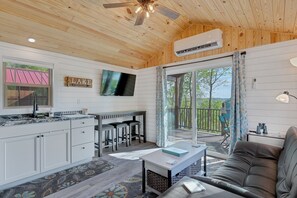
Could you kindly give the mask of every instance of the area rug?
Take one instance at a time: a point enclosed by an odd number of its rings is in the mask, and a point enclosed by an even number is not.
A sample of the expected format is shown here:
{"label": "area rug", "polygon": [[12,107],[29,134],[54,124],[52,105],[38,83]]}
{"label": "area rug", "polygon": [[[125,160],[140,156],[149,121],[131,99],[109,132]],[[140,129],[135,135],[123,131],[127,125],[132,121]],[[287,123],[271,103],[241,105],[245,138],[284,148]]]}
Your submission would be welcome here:
{"label": "area rug", "polygon": [[0,198],[41,198],[69,187],[95,176],[111,169],[115,167],[114,165],[104,160],[100,159],[96,159],[88,163],[77,166],[37,179],[15,187],[0,192]]}
{"label": "area rug", "polygon": [[[144,195],[142,192],[142,175],[143,174],[139,173],[135,175],[120,183],[116,184],[110,188],[103,191],[91,198],[154,198],[158,196],[158,195],[152,192],[146,192]],[[210,176],[223,164],[224,160],[219,159],[210,157],[207,157],[207,175]],[[203,170],[203,165],[202,168]]]}

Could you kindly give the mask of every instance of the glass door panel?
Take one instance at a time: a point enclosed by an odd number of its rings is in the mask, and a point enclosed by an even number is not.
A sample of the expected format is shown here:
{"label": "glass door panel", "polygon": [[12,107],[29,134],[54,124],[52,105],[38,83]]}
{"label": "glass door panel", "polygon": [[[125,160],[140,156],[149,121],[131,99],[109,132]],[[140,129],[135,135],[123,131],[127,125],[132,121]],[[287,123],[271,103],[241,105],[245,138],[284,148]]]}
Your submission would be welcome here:
{"label": "glass door panel", "polygon": [[208,146],[208,150],[219,153],[224,154],[228,154],[229,136],[229,127],[228,129],[230,106],[231,90],[232,72],[231,67],[224,67],[220,68],[205,69],[196,71],[196,105],[197,127],[197,138],[198,142],[203,142]]}
{"label": "glass door panel", "polygon": [[193,128],[192,124],[193,120],[192,113],[193,98],[192,85],[193,80],[192,79],[192,72],[187,73],[177,74],[167,76],[167,88],[168,120],[169,124],[168,141],[172,143],[183,140],[187,140],[191,141],[193,134]]}

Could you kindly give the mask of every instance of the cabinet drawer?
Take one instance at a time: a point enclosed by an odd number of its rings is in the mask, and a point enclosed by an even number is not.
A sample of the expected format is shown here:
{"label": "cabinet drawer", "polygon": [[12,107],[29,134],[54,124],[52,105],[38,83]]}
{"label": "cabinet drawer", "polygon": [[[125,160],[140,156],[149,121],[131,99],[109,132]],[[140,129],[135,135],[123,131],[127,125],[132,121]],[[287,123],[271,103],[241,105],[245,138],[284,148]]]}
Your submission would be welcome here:
{"label": "cabinet drawer", "polygon": [[74,146],[86,143],[93,142],[94,142],[94,127],[92,126],[88,126],[90,127],[85,127],[72,129],[72,146]]}
{"label": "cabinet drawer", "polygon": [[93,157],[94,155],[94,143],[89,143],[85,144],[72,147],[72,163],[76,162]]}
{"label": "cabinet drawer", "polygon": [[72,127],[72,128],[76,128],[88,126],[92,126],[96,125],[94,123],[94,118],[87,118],[83,119],[79,119],[73,120],[71,121]]}

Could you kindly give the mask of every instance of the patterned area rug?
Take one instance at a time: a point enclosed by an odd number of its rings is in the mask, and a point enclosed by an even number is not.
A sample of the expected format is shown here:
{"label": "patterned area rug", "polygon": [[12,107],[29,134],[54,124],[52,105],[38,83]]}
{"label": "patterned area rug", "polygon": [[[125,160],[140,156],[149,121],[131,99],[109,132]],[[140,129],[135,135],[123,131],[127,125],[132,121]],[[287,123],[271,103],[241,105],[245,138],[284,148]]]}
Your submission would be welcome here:
{"label": "patterned area rug", "polygon": [[15,187],[0,192],[0,198],[41,198],[69,187],[88,179],[111,169],[115,167],[114,165],[104,160],[100,159],[97,159],[85,164],[84,164],[52,174]]}
{"label": "patterned area rug", "polygon": [[[135,175],[120,183],[116,184],[110,188],[106,190],[101,192],[92,198],[156,198],[158,195],[154,193],[150,192],[148,192],[144,194],[142,192],[142,175],[143,174],[139,173]],[[210,157],[207,157],[207,175],[210,176],[223,164],[224,160],[214,158]],[[203,170],[203,165],[202,168]]]}

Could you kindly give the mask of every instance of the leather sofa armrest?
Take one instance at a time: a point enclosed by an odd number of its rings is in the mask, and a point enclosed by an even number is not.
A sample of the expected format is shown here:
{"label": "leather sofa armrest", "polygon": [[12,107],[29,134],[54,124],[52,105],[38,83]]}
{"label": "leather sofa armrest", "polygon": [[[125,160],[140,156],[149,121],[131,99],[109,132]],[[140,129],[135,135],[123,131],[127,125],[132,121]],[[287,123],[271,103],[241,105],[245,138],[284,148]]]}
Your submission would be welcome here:
{"label": "leather sofa armrest", "polygon": [[191,176],[191,178],[201,181],[208,184],[222,189],[238,195],[248,198],[264,198],[260,196],[254,193],[247,190],[238,186],[233,185],[229,183],[216,179],[214,179],[210,177],[195,176]]}
{"label": "leather sofa armrest", "polygon": [[241,155],[242,153],[251,155],[256,157],[261,158],[271,159],[278,160],[280,153],[282,150],[281,148],[269,145],[253,142],[242,141],[238,141],[235,146],[233,153],[233,154],[237,154]]}

